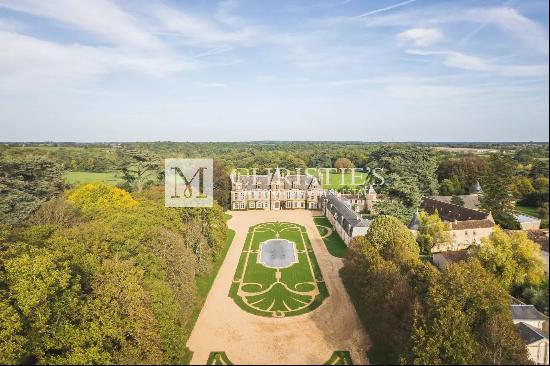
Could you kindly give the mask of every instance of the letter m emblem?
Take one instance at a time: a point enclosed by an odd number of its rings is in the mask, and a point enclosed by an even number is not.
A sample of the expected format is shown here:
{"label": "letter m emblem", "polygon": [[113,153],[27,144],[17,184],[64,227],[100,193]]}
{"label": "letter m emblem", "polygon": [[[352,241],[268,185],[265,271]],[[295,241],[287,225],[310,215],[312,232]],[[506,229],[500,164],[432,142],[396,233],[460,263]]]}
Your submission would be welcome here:
{"label": "letter m emblem", "polygon": [[213,207],[213,159],[165,159],[165,207]]}

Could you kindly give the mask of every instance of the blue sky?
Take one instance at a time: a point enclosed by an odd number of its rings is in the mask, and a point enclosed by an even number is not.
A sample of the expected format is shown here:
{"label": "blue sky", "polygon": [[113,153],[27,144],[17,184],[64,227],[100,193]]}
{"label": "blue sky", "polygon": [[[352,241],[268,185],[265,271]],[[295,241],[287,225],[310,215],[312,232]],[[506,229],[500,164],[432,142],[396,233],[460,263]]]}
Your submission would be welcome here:
{"label": "blue sky", "polygon": [[335,140],[400,141],[548,141],[549,83],[548,1],[527,0],[493,1],[363,0],[285,0],[271,1],[245,0],[208,1],[22,0],[0,0],[0,141],[156,141]]}

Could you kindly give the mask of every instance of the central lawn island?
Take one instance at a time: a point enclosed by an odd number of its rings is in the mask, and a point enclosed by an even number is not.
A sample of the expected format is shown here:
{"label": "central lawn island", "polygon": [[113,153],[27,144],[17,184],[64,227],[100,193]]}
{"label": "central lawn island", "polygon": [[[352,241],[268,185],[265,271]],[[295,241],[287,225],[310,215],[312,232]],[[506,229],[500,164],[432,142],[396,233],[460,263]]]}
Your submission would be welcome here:
{"label": "central lawn island", "polygon": [[318,307],[328,295],[328,291],[324,282],[310,242],[304,227],[296,224],[276,222],[259,224],[250,228],[245,243],[230,291],[229,296],[244,310],[253,314],[268,317],[283,317],[304,314]]}

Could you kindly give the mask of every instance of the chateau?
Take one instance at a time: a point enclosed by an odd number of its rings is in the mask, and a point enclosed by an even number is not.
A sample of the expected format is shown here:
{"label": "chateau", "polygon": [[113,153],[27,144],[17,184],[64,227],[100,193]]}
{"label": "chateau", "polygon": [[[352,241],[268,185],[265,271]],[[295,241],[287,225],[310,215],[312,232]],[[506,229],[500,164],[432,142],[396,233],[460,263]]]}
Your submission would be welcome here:
{"label": "chateau", "polygon": [[258,175],[241,175],[235,178],[233,184],[231,194],[231,206],[233,210],[259,210],[304,209],[320,209],[319,198],[323,193],[321,185],[317,178],[307,175],[291,175],[281,176],[280,170],[277,168],[274,174]]}

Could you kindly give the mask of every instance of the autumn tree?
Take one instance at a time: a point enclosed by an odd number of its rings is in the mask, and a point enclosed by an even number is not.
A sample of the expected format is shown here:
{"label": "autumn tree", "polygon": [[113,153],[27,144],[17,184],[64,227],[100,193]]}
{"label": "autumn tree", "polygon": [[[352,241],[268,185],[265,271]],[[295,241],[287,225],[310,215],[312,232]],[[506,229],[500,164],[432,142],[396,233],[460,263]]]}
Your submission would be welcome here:
{"label": "autumn tree", "polygon": [[509,308],[509,299],[507,294],[499,285],[495,278],[490,274],[475,260],[450,265],[444,269],[440,277],[434,282],[425,300],[425,304],[416,315],[414,327],[412,332],[410,353],[405,357],[405,362],[411,364],[528,364],[527,351],[514,326]]}
{"label": "autumn tree", "polygon": [[430,253],[432,249],[439,244],[450,243],[451,241],[449,224],[443,222],[440,217],[437,211],[430,215],[423,210],[419,215],[419,227],[418,234],[416,239],[421,248],[426,252]]}
{"label": "autumn tree", "polygon": [[[439,181],[442,182],[442,190],[441,194],[447,195],[460,194],[467,194],[470,187],[487,174],[488,166],[488,159],[486,158],[472,155],[468,155],[458,159],[448,159],[441,161],[437,169],[437,176]],[[444,194],[444,184],[447,180],[452,182],[451,188]]]}
{"label": "autumn tree", "polygon": [[351,171],[349,170],[355,168],[354,164],[349,159],[345,158],[338,158],[334,163],[334,168],[338,169],[339,172],[342,171],[340,172]]}
{"label": "autumn tree", "polygon": [[544,279],[544,265],[540,256],[540,247],[528,238],[526,232],[515,232],[509,235],[500,228],[496,228],[489,238],[483,238],[480,247],[473,249],[473,254],[480,262],[485,269],[496,277],[503,288],[509,291],[515,288],[522,288],[528,286],[536,286],[542,283]]}

